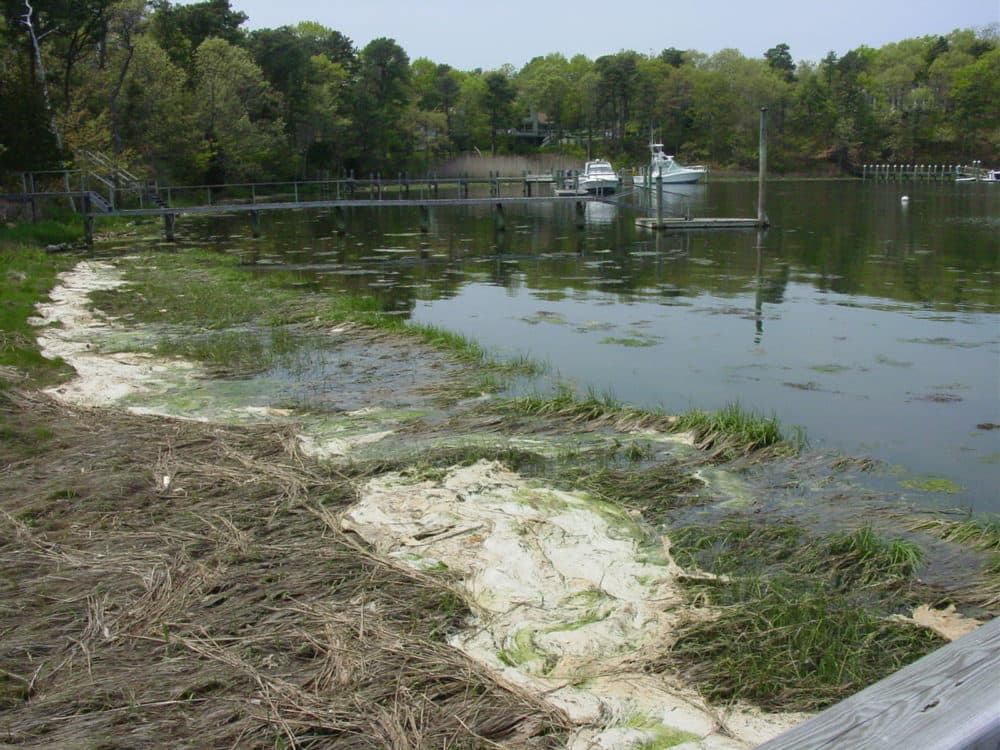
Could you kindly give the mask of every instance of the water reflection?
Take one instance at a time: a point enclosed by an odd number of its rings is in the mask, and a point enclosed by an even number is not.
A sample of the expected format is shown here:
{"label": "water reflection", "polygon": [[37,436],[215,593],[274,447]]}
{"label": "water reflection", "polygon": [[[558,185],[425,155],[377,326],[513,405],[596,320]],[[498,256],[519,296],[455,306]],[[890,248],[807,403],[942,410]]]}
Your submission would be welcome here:
{"label": "water reflection", "polygon": [[613,202],[594,201],[585,204],[585,218],[587,226],[606,226],[611,225],[617,220],[618,208]]}

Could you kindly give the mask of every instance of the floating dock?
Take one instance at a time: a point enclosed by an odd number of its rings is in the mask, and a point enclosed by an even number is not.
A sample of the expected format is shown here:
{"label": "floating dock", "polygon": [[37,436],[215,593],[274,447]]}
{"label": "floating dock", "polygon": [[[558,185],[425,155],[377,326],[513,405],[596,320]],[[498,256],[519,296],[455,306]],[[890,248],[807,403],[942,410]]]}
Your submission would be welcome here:
{"label": "floating dock", "polygon": [[746,228],[762,228],[767,226],[767,221],[756,218],[723,218],[719,217],[699,218],[669,217],[660,218],[652,217],[641,217],[636,219],[636,226],[648,229],[657,230],[729,229]]}

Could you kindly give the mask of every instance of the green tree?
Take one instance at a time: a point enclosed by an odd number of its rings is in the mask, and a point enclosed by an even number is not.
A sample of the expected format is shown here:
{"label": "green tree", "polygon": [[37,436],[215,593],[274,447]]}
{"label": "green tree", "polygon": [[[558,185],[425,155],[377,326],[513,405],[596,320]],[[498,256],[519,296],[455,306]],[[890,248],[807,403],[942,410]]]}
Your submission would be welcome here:
{"label": "green tree", "polygon": [[968,159],[983,158],[991,153],[995,159],[1000,150],[1000,109],[997,105],[1000,100],[1000,48],[995,48],[981,56],[972,64],[959,71],[956,75],[954,94],[956,120],[962,135],[963,155]]}
{"label": "green tree", "polygon": [[198,125],[193,96],[188,87],[184,70],[175,64],[149,34],[136,40],[134,56],[123,87],[122,98],[122,133],[124,145],[137,153],[156,178],[164,183],[181,182],[195,183],[202,181],[208,168],[211,152],[202,128]]}
{"label": "green tree", "polygon": [[220,182],[255,178],[276,172],[284,151],[283,124],[280,119],[271,119],[273,113],[280,110],[280,101],[247,51],[218,38],[210,38],[203,41],[194,54],[194,89],[197,120],[211,151],[209,171],[206,177],[209,181]]}
{"label": "green tree", "polygon": [[517,77],[517,85],[524,100],[532,112],[545,114],[550,122],[554,123],[557,133],[561,137],[564,128],[563,124],[566,116],[567,101],[573,81],[569,61],[562,55],[557,53],[541,57],[534,58],[522,68]]}
{"label": "green tree", "polygon": [[222,39],[234,45],[242,45],[246,37],[240,26],[248,20],[247,14],[232,9],[229,0],[205,0],[191,4],[171,3],[167,0],[151,0],[154,13],[152,17],[151,32],[159,45],[169,54],[173,62],[189,70],[193,62],[193,54],[206,39],[213,38]]}
{"label": "green tree", "polygon": [[379,38],[369,43],[360,53],[358,74],[354,88],[354,121],[358,137],[354,163],[363,170],[385,170],[394,166],[398,168],[407,160],[413,143],[402,124],[410,99],[410,67],[408,55],[393,39]]}
{"label": "green tree", "polygon": [[484,81],[485,85],[482,101],[482,105],[487,114],[490,128],[491,154],[497,154],[498,133],[512,124],[513,114],[513,104],[516,98],[517,91],[513,82],[508,74],[502,71],[493,71],[486,74]]}
{"label": "green tree", "polygon": [[770,68],[780,73],[786,82],[791,82],[794,80],[796,66],[791,57],[789,45],[785,43],[781,43],[766,51],[764,56]]}
{"label": "green tree", "polygon": [[333,165],[334,134],[348,122],[349,96],[347,84],[351,70],[356,66],[356,54],[350,41],[338,32],[314,23],[303,23],[299,25],[253,31],[248,37],[247,46],[271,86],[280,94],[284,106],[281,115],[296,152],[305,164],[327,169]]}
{"label": "green tree", "polygon": [[606,55],[595,59],[595,68],[599,78],[598,91],[600,106],[599,112],[612,140],[620,141],[625,137],[627,126],[631,116],[633,101],[636,93],[638,81],[638,54],[632,51],[626,51],[611,55]]}

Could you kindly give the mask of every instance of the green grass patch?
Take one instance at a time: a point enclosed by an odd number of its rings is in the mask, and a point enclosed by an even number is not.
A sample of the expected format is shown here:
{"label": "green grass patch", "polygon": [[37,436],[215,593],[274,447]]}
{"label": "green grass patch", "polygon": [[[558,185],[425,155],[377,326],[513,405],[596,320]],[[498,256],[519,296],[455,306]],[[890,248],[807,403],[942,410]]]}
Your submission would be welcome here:
{"label": "green grass patch", "polygon": [[717,609],[715,618],[691,623],[682,628],[668,662],[696,684],[713,701],[747,700],[767,710],[802,711],[822,709],[885,677],[944,644],[941,638],[928,630],[884,619],[884,613],[868,611],[852,598],[836,594],[824,587],[803,587],[799,581],[782,579],[746,579],[700,587],[700,596],[708,598]]}
{"label": "green grass patch", "polygon": [[743,698],[767,709],[812,710],[823,708],[882,678],[943,643],[929,631],[886,619],[908,607],[923,552],[910,541],[880,537],[869,528],[811,538],[801,526],[787,522],[765,523],[747,516],[734,516],[711,526],[690,526],[670,532],[673,558],[684,568],[709,570],[719,576],[716,580],[691,579],[684,583],[690,600],[710,606],[713,616],[683,625],[675,649],[660,662],[683,671],[711,699],[724,702]]}
{"label": "green grass patch", "polygon": [[41,246],[70,244],[81,241],[84,236],[84,230],[82,218],[71,213],[61,218],[43,220],[36,223],[20,223],[6,226],[0,225],[0,247],[18,245]]}
{"label": "green grass patch", "polygon": [[627,427],[634,428],[646,426],[667,428],[669,424],[667,415],[662,412],[628,407],[608,392],[599,393],[591,389],[583,399],[576,396],[571,388],[561,384],[552,396],[533,394],[512,399],[509,403],[509,410],[523,416],[556,418],[573,422],[598,422],[609,426],[623,428]]}
{"label": "green grass patch", "polygon": [[615,725],[641,731],[650,738],[637,746],[637,750],[665,750],[687,742],[698,740],[700,736],[666,726],[660,721],[641,712],[637,711],[627,715]]}
{"label": "green grass patch", "polygon": [[694,410],[681,415],[673,426],[674,430],[692,432],[699,447],[710,452],[716,457],[726,460],[763,450],[768,450],[773,453],[786,455],[798,453],[806,442],[800,431],[791,440],[785,436],[776,417],[769,417],[745,410],[736,402],[716,412]]}
{"label": "green grass patch", "polygon": [[781,566],[788,563],[806,543],[804,529],[794,524],[781,522],[764,524],[741,518],[729,518],[714,526],[689,526],[670,532],[673,558],[684,568],[704,568],[722,575],[758,575],[769,571],[782,570]]}
{"label": "green grass patch", "polygon": [[[68,373],[69,369],[63,362],[44,358],[38,350],[35,329],[28,321],[35,313],[36,304],[46,299],[49,292],[56,283],[58,273],[70,265],[70,261],[62,256],[51,255],[40,249],[26,245],[0,243],[0,367],[10,368],[43,384],[56,381]],[[0,387],[6,381],[0,377]]]}
{"label": "green grass patch", "polygon": [[910,579],[923,562],[925,557],[923,550],[913,542],[901,539],[886,539],[876,534],[870,526],[865,526],[853,532],[840,534],[829,538],[826,548],[830,560],[822,565],[834,575],[836,585],[843,588],[862,586],[885,586],[897,581]]}

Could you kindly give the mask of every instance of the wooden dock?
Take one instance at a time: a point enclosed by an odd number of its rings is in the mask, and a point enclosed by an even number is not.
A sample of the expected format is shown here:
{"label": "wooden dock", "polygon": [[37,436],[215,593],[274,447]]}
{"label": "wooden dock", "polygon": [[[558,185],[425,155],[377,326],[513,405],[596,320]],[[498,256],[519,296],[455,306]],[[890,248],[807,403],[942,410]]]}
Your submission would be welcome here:
{"label": "wooden dock", "polygon": [[1000,747],[1000,618],[995,618],[970,634],[945,646],[761,746],[757,750],[894,750],[898,748],[917,750],[995,750]]}
{"label": "wooden dock", "polygon": [[759,228],[767,226],[767,222],[757,218],[728,218],[720,217],[698,218],[670,217],[659,218],[655,217],[641,217],[636,219],[636,225],[643,228],[661,231],[674,230]]}

